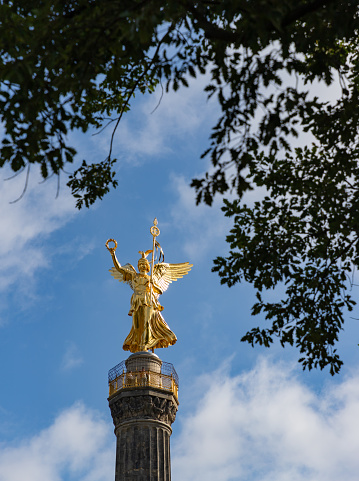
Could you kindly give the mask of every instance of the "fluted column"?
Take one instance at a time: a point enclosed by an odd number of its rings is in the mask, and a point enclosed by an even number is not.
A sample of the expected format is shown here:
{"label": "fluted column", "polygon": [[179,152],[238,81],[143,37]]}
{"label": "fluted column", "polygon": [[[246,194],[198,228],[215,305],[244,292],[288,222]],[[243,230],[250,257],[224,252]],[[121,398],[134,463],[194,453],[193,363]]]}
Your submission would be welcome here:
{"label": "fluted column", "polygon": [[[174,393],[162,388],[160,383],[154,382],[155,386],[143,385],[138,385],[121,389],[110,396],[109,404],[114,424],[117,441],[116,456],[116,470],[115,481],[171,481],[170,444],[171,426],[175,419],[178,406],[178,401]],[[150,353],[138,353],[131,356],[126,362],[126,366],[135,366],[139,371],[143,367],[147,370],[150,362],[153,370],[155,364],[161,366],[161,362],[158,357]]]}

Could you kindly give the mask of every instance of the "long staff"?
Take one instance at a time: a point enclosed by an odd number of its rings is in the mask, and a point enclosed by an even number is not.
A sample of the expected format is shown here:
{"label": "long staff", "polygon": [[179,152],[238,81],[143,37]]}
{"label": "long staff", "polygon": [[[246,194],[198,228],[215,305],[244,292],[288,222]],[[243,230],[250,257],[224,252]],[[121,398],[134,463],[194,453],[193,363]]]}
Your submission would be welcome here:
{"label": "long staff", "polygon": [[154,261],[155,257],[156,241],[156,237],[160,234],[160,230],[157,226],[158,222],[156,217],[153,223],[154,224],[150,229],[150,231],[153,237],[153,247],[152,251],[151,270],[151,274],[150,291],[151,305],[153,302],[153,281]]}

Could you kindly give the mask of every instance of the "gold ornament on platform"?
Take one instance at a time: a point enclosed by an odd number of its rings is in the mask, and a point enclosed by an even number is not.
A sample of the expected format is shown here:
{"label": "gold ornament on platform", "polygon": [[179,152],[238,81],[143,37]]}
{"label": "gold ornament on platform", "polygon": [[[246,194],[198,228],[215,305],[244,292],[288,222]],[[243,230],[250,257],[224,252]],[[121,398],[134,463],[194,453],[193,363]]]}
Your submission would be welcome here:
{"label": "gold ornament on platform", "polygon": [[[111,254],[114,265],[110,270],[111,275],[116,279],[129,285],[134,292],[131,298],[131,307],[128,315],[132,316],[132,326],[129,334],[124,341],[123,349],[133,352],[152,350],[156,348],[163,348],[175,344],[177,338],[165,321],[161,313],[163,309],[158,300],[160,295],[167,290],[170,283],[182,277],[188,273],[193,265],[187,262],[178,264],[165,263],[162,248],[156,239],[160,233],[157,220],[154,218],[154,224],[150,229],[153,239],[152,250],[140,251],[141,257],[138,262],[138,271],[130,264],[121,265],[118,261],[115,252],[117,248],[117,242],[113,239],[107,240],[106,247]],[[147,260],[147,255],[152,254],[151,263]],[[110,247],[110,243],[114,243],[114,247]],[[159,254],[158,259],[155,258]]]}

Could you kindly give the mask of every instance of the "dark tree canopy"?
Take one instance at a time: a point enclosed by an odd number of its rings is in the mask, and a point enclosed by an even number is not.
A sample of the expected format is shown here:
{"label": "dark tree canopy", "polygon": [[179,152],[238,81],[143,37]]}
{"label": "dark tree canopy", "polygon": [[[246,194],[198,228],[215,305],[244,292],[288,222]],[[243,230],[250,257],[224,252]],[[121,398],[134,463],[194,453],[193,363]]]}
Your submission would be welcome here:
{"label": "dark tree canopy", "polygon": [[[139,0],[5,1],[0,2],[0,28],[1,70],[0,111],[5,133],[2,140],[0,166],[9,165],[15,173],[25,170],[28,178],[31,165],[38,164],[44,177],[65,175],[76,154],[65,136],[72,129],[112,128],[114,133],[134,94],[152,92],[160,80],[170,89],[186,86],[189,77],[209,73],[211,79],[205,89],[209,97],[216,96],[222,112],[212,131],[208,148],[203,154],[211,159],[213,169],[202,178],[192,180],[199,201],[211,204],[216,194],[235,193],[234,201],[224,200],[223,212],[234,220],[229,237],[230,251],[227,257],[216,258],[214,267],[223,282],[231,286],[243,279],[253,284],[257,291],[257,301],[252,310],[253,314],[263,314],[269,323],[263,328],[254,328],[242,340],[269,346],[277,336],[283,346],[288,343],[298,347],[303,368],[328,367],[333,375],[343,364],[335,348],[344,319],[344,312],[355,305],[350,293],[351,277],[359,264],[359,140],[358,135],[359,107],[359,20],[357,0],[213,0],[205,1],[173,0]],[[80,207],[90,205],[116,186],[111,142],[107,158],[96,164],[85,162],[69,176],[68,184]],[[338,83],[341,92],[330,102],[311,93],[317,82],[327,86]],[[246,206],[241,199],[246,190],[260,186],[265,194],[254,206]],[[283,295],[277,302],[264,299],[277,286]],[[307,131],[311,140],[301,148],[296,137]]]}

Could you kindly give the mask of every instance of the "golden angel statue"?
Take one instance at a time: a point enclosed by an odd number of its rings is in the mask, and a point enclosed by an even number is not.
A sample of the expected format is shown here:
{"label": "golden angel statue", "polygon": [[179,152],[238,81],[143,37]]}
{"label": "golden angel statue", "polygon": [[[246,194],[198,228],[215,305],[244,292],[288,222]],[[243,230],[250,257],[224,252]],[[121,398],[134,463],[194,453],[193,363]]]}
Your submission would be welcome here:
{"label": "golden angel statue", "polygon": [[[188,263],[172,264],[161,262],[162,249],[156,239],[160,232],[157,226],[157,218],[150,230],[153,237],[153,250],[139,251],[141,257],[138,262],[138,271],[130,264],[121,265],[117,259],[115,252],[117,247],[117,242],[110,238],[105,244],[111,254],[114,265],[110,270],[111,275],[116,279],[129,285],[133,291],[130,310],[128,315],[132,316],[132,327],[123,344],[123,349],[133,352],[152,350],[156,348],[164,348],[174,344],[178,340],[165,321],[161,313],[164,309],[159,302],[159,296],[166,291],[170,283],[188,274],[193,264]],[[159,249],[161,254],[155,264],[155,253]],[[146,257],[151,253],[152,255],[151,267]],[[115,243],[114,247],[109,247],[110,242]]]}

